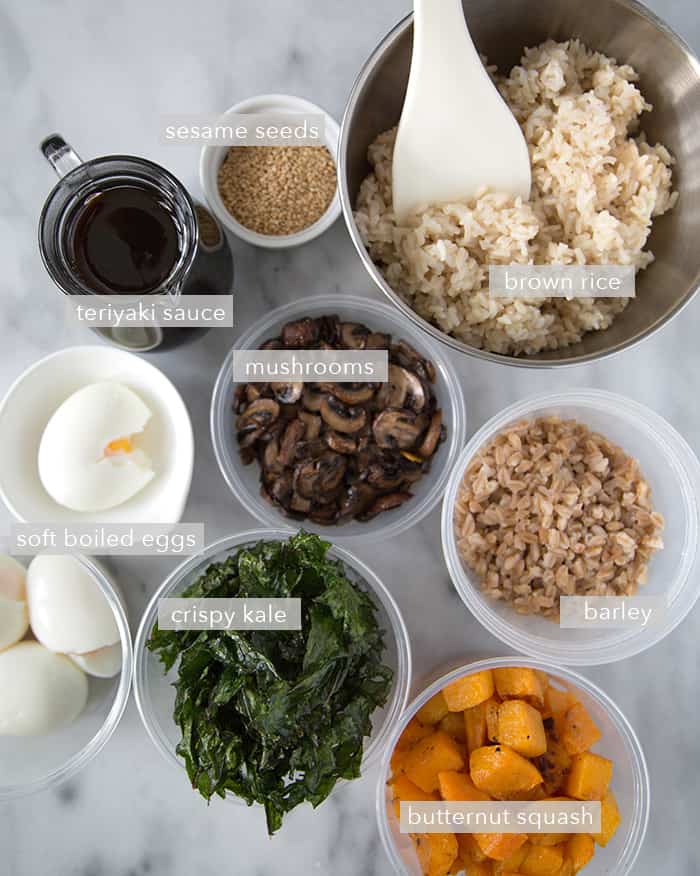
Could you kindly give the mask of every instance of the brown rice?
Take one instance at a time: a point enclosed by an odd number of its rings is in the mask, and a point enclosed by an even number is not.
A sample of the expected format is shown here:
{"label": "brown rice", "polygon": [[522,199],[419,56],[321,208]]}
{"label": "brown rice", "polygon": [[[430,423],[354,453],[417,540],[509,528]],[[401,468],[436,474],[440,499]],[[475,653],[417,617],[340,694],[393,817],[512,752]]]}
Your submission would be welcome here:
{"label": "brown rice", "polygon": [[485,190],[468,203],[450,203],[419,210],[402,226],[397,225],[392,211],[391,168],[395,129],[384,132],[370,146],[368,155],[373,171],[362,183],[354,216],[365,245],[391,287],[424,318],[465,343],[499,353],[525,354],[562,348],[579,341],[586,331],[606,329],[627,304],[627,299],[558,299],[514,300],[490,298],[488,291],[488,264],[631,264],[643,270],[654,258],[645,248],[653,218],[672,208],[678,195],[672,191],[671,156],[663,145],[649,145],[642,134],[635,136],[642,112],[652,109],[635,85],[638,77],[634,70],[573,40],[563,43],[548,42],[526,51],[520,65],[513,68],[507,78],[494,77],[523,130],[530,149],[533,185],[530,202]]}

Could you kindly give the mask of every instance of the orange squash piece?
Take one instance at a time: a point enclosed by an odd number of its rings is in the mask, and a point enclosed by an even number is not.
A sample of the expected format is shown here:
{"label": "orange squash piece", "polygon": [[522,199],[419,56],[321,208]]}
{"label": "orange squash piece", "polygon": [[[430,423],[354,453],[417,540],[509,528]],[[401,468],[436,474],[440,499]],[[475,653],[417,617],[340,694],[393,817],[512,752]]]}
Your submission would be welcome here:
{"label": "orange squash piece", "polygon": [[500,704],[498,711],[498,741],[512,748],[519,753],[527,757],[536,757],[545,753],[547,749],[547,741],[544,726],[540,712],[523,700],[508,700]]}
{"label": "orange squash piece", "polygon": [[474,836],[475,841],[487,857],[499,861],[503,861],[509,858],[523,845],[527,842],[527,835],[510,833],[509,834],[491,833],[475,833]]}
{"label": "orange squash piece", "polygon": [[442,771],[455,770],[461,770],[465,763],[461,748],[455,740],[442,730],[437,730],[416,743],[407,754],[404,760],[404,771],[410,780],[425,792],[432,792],[439,788],[438,773]]}
{"label": "orange squash piece", "polygon": [[601,739],[601,732],[582,703],[577,702],[566,711],[560,726],[561,740],[569,755],[575,755],[587,751]]}
{"label": "orange squash piece", "polygon": [[590,752],[585,752],[574,757],[572,761],[572,766],[566,781],[565,792],[568,796],[587,801],[596,800],[602,801],[606,794],[612,777],[613,767],[612,761]]}
{"label": "orange squash piece", "polygon": [[564,853],[561,847],[555,846],[531,846],[525,859],[520,866],[520,873],[524,876],[558,876],[560,870],[564,860]]}
{"label": "orange squash piece", "polygon": [[400,819],[400,803],[404,801],[411,802],[437,801],[440,798],[434,793],[426,793],[412,782],[405,775],[401,774],[390,782],[393,798],[394,809],[397,819]]}
{"label": "orange squash piece", "polygon": [[498,694],[502,699],[511,698],[525,699],[540,709],[544,704],[544,688],[536,670],[523,667],[508,667],[493,670],[495,684]]}
{"label": "orange squash piece", "polygon": [[528,760],[507,746],[495,745],[476,749],[470,756],[470,772],[471,778],[476,787],[498,799],[508,799],[511,794],[530,790],[542,782],[542,776],[536,767]]}
{"label": "orange squash piece", "polygon": [[557,876],[574,876],[574,871],[572,862],[567,858],[565,858],[561,868],[557,874]]}
{"label": "orange squash piece", "polygon": [[448,709],[443,692],[441,690],[429,700],[416,714],[416,719],[423,725],[434,725],[439,723],[448,713]]}
{"label": "orange squash piece", "polygon": [[547,796],[554,796],[564,788],[572,765],[572,759],[554,733],[549,733],[547,751],[533,761],[543,777],[543,788]]}
{"label": "orange squash piece", "polygon": [[511,855],[506,860],[495,862],[493,866],[494,872],[494,876],[504,876],[508,873],[518,873],[520,866],[525,859],[531,846],[527,842],[521,846]]}
{"label": "orange squash piece", "polygon": [[498,715],[500,702],[492,697],[484,704],[486,719],[487,737],[490,742],[498,742]]}
{"label": "orange squash piece", "polygon": [[466,876],[494,876],[494,871],[492,867],[492,863],[487,860],[482,861],[464,861],[464,869]]}
{"label": "orange squash piece", "polygon": [[461,743],[465,743],[466,732],[464,714],[455,712],[450,712],[439,722],[439,728],[443,730],[451,736],[457,741]]}
{"label": "orange squash piece", "polygon": [[402,733],[396,745],[392,754],[391,762],[392,772],[396,774],[402,771],[405,755],[416,742],[430,734],[431,728],[423,726],[414,718],[412,718]]}
{"label": "orange squash piece", "polygon": [[561,833],[539,833],[537,834],[530,834],[529,837],[530,842],[534,845],[545,846],[553,846],[562,844],[570,840],[571,834]]}
{"label": "orange squash piece", "polygon": [[419,862],[424,876],[448,876],[454,862],[458,855],[458,849],[456,837],[451,833],[414,834],[414,841]]}
{"label": "orange squash piece", "polygon": [[460,712],[478,705],[491,697],[494,692],[494,682],[492,670],[477,672],[449,683],[442,691],[449,710],[453,712]]}
{"label": "orange squash piece", "polygon": [[465,740],[468,754],[477,748],[484,746],[487,741],[486,706],[485,702],[464,711]]}
{"label": "orange squash piece", "polygon": [[604,797],[601,804],[601,833],[593,835],[595,841],[599,846],[604,847],[608,844],[616,832],[621,822],[621,818],[618,806],[616,800],[612,791],[608,791]]}
{"label": "orange squash piece", "polygon": [[453,771],[442,771],[438,773],[439,789],[443,800],[454,802],[464,801],[471,802],[484,802],[490,800],[489,795],[477,789],[467,774],[463,772]]}
{"label": "orange squash piece", "polygon": [[585,867],[594,856],[595,847],[593,838],[587,834],[575,834],[567,844],[567,856],[573,866],[574,873],[577,873]]}
{"label": "orange squash piece", "polygon": [[462,833],[456,834],[459,850],[459,854],[461,859],[464,863],[473,862],[477,863],[486,861],[487,857],[478,845],[472,834]]}

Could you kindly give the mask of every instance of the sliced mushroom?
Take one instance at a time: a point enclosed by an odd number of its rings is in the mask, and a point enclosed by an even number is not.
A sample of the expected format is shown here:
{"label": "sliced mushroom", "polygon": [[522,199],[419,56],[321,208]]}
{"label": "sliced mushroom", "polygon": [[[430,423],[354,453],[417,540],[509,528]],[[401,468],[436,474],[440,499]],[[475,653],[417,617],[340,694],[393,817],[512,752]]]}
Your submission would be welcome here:
{"label": "sliced mushroom", "polygon": [[329,525],[335,523],[337,520],[339,515],[335,505],[330,505],[323,507],[313,507],[308,516],[311,521],[324,525]]}
{"label": "sliced mushroom", "polygon": [[375,349],[387,350],[390,348],[391,336],[388,334],[377,332],[370,332],[366,340],[366,349],[377,350]]}
{"label": "sliced mushroom", "polygon": [[304,462],[297,465],[294,472],[294,489],[304,498],[312,499],[335,490],[341,482],[346,468],[346,461],[342,455],[327,450],[321,457]]}
{"label": "sliced mushroom", "polygon": [[423,357],[409,344],[401,339],[392,351],[399,363],[410,370],[414,370],[421,377],[427,380],[431,383],[435,383],[435,371],[433,363]]}
{"label": "sliced mushroom", "polygon": [[340,322],[337,315],[329,315],[318,318],[317,320],[321,341],[329,345],[333,348],[337,345],[339,337],[339,328]]}
{"label": "sliced mushroom", "polygon": [[368,520],[384,512],[398,507],[408,500],[412,498],[412,494],[408,492],[395,492],[380,496],[373,501],[361,516],[361,520]]}
{"label": "sliced mushroom", "polygon": [[320,383],[319,388],[324,391],[331,394],[345,404],[353,406],[367,403],[372,399],[376,391],[376,386],[368,383],[362,384],[356,386],[336,383]]}
{"label": "sliced mushroom", "polygon": [[426,459],[433,455],[441,438],[442,432],[442,410],[437,410],[432,415],[428,429],[417,451],[419,457]]}
{"label": "sliced mushroom", "polygon": [[297,444],[295,452],[295,460],[298,462],[308,460],[321,455],[326,452],[328,446],[324,438],[320,437],[309,441],[303,441]]}
{"label": "sliced mushroom", "polygon": [[325,440],[330,449],[338,453],[347,455],[354,454],[357,449],[357,444],[354,438],[339,433],[329,429],[324,436]]}
{"label": "sliced mushroom", "polygon": [[345,347],[351,349],[365,349],[368,337],[370,333],[367,327],[358,323],[346,322],[339,325],[340,340]]}
{"label": "sliced mushroom", "polygon": [[426,427],[426,422],[424,417],[417,415],[412,411],[405,409],[394,409],[390,408],[379,414],[373,422],[373,432],[376,443],[380,448],[409,450],[417,444]]}
{"label": "sliced mushroom", "polygon": [[301,421],[305,424],[305,430],[304,439],[307,441],[311,441],[317,438],[321,432],[322,422],[321,417],[305,410],[299,410],[297,415]]}
{"label": "sliced mushroom", "polygon": [[322,402],[325,396],[324,393],[318,391],[308,384],[306,384],[303,389],[302,402],[303,405],[306,410],[316,413],[320,411]]}
{"label": "sliced mushroom", "polygon": [[285,507],[289,505],[293,492],[293,478],[291,472],[283,472],[280,476],[275,479],[271,485],[267,488],[274,501]]}
{"label": "sliced mushroom", "polygon": [[291,465],[294,460],[297,446],[304,434],[306,429],[305,425],[300,419],[294,419],[289,422],[279,447],[279,461],[283,467]]}
{"label": "sliced mushroom", "polygon": [[285,347],[296,348],[312,347],[318,340],[319,336],[319,330],[317,322],[309,317],[299,320],[287,323],[282,329],[281,338],[282,342]]}
{"label": "sliced mushroom", "polygon": [[283,466],[279,458],[279,452],[280,446],[277,438],[274,438],[266,444],[262,460],[264,473],[270,473],[276,476],[282,473]]}
{"label": "sliced mushroom", "polygon": [[277,401],[283,404],[294,404],[301,398],[303,391],[305,385],[301,382],[271,382],[270,388],[274,394]]}
{"label": "sliced mushroom", "polygon": [[292,495],[290,502],[290,509],[296,512],[305,514],[309,512],[312,506],[311,500],[305,498],[301,496],[295,491]]}
{"label": "sliced mushroom", "polygon": [[361,407],[348,407],[332,396],[327,396],[322,399],[320,409],[321,417],[328,426],[338,432],[351,434],[361,430],[367,421],[367,412]]}
{"label": "sliced mushroom", "polygon": [[276,421],[279,416],[280,410],[279,405],[273,399],[259,398],[247,407],[238,417],[236,421],[239,443],[244,447],[249,446],[270,426]]}
{"label": "sliced mushroom", "polygon": [[376,498],[376,491],[363,482],[359,482],[350,486],[345,492],[341,500],[339,510],[340,517],[345,518],[356,517],[364,512]]}

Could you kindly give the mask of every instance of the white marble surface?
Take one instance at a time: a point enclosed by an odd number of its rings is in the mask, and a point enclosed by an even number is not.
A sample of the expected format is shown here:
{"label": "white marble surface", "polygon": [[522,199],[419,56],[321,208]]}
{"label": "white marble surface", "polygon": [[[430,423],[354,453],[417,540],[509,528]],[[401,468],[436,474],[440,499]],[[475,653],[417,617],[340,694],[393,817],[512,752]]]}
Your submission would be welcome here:
{"label": "white marble surface", "polygon": [[[95,3],[90,0],[4,0],[0,9],[0,108],[4,124],[0,170],[0,392],[40,355],[90,339],[83,330],[65,327],[59,298],[42,267],[35,240],[38,213],[53,180],[36,147],[43,135],[59,129],[85,157],[123,151],[163,162],[197,193],[195,149],[159,146],[158,113],[217,110],[251,94],[282,89],[315,100],[339,117],[356,71],[382,35],[408,10],[408,0],[261,0],[200,0],[196,3],[138,0]],[[177,876],[225,874],[252,876],[300,876],[312,873],[352,876],[391,873],[378,840],[373,809],[375,774],[339,791],[317,812],[298,810],[275,840],[267,840],[261,813],[215,801],[209,809],[192,793],[181,775],[162,760],[142,730],[133,701],[110,744],[82,774],[59,789],[0,807],[0,875],[7,876]],[[700,713],[697,661],[700,615],[697,610],[669,639],[641,657],[586,673],[616,699],[640,734],[651,768],[653,807],[648,837],[635,873],[641,876],[690,876],[700,872],[700,854],[696,836]],[[589,385],[620,391],[658,410],[700,450],[700,409],[697,403],[699,299],[659,335],[611,363],[554,373],[533,373],[460,360],[471,432],[505,404],[533,392]],[[466,612],[452,589],[441,558],[437,510],[417,528],[378,549],[356,548],[389,585],[404,613],[412,638],[417,678],[456,658],[504,651]],[[323,239],[298,251],[274,254],[236,245],[241,326],[277,303],[305,294],[344,290],[375,295],[340,221]],[[223,329],[184,351],[151,357],[176,383],[189,405],[197,431],[197,459],[186,519],[206,522],[209,539],[250,527],[255,521],[234,503],[216,468],[207,429],[211,383],[233,336]],[[175,560],[110,561],[126,593],[134,627],[148,598]],[[651,6],[700,50],[700,23],[696,0],[654,0]],[[2,509],[0,527],[10,521]]]}

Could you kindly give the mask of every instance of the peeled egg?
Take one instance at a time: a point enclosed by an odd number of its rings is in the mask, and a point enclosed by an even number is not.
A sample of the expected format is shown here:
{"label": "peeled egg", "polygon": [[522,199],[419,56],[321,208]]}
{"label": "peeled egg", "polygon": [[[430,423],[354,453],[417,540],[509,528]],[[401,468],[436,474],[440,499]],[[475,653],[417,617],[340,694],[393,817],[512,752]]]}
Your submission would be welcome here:
{"label": "peeled egg", "polygon": [[44,488],[57,503],[74,511],[93,512],[114,508],[131,498],[144,488],[154,476],[150,459],[146,453],[135,445],[135,437],[143,432],[151,416],[151,411],[132,390],[116,382],[102,382],[89,385],[77,391],[62,403],[50,419],[42,435],[38,456],[39,475]]}
{"label": "peeled egg", "polygon": [[37,642],[27,641],[19,643],[0,653],[0,735],[18,736],[47,734],[74,721],[84,709],[88,698],[88,682],[85,674],[64,655],[54,653]]}
{"label": "peeled egg", "polygon": [[22,639],[26,633],[29,625],[26,589],[26,571],[24,567],[11,557],[6,555],[0,555],[0,652]]}
{"label": "peeled egg", "polygon": [[69,654],[70,659],[85,672],[90,675],[102,678],[110,678],[120,673],[122,661],[121,643],[117,643],[85,654]]}
{"label": "peeled egg", "polygon": [[121,640],[113,612],[98,584],[87,570],[73,555],[41,555],[34,558],[28,567],[26,583],[30,623],[34,634],[41,643],[52,651],[70,654],[85,654],[115,644]]}

